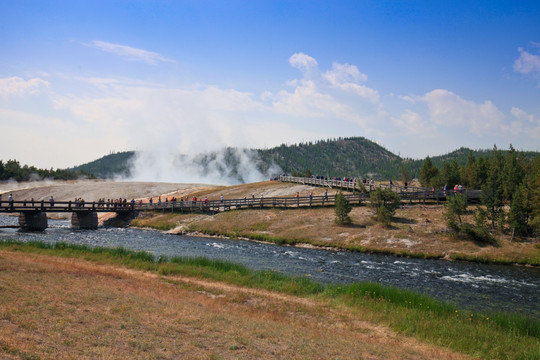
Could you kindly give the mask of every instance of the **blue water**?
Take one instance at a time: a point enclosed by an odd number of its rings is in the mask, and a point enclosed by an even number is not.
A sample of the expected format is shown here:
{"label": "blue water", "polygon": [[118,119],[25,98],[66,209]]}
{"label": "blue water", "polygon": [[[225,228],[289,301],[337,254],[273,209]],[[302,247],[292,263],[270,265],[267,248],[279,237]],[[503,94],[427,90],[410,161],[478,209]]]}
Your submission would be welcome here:
{"label": "blue water", "polygon": [[[220,259],[239,263],[256,270],[273,270],[291,275],[304,276],[326,283],[347,283],[361,281],[371,281],[413,290],[428,294],[441,300],[455,302],[459,307],[483,312],[496,311],[516,312],[540,320],[540,269],[536,268],[480,264],[454,261],[399,258],[392,256],[289,247],[263,243],[213,238],[167,235],[156,231],[126,228],[101,228],[97,230],[72,230],[68,221],[49,220],[49,228],[43,232],[22,232],[16,229],[0,229],[0,240],[9,239],[26,241],[37,240],[50,243],[63,242],[93,246],[114,247],[120,246],[134,250],[143,250],[158,256],[184,256],[195,257],[202,256],[213,259]],[[17,218],[0,215],[0,225],[17,224]]]}

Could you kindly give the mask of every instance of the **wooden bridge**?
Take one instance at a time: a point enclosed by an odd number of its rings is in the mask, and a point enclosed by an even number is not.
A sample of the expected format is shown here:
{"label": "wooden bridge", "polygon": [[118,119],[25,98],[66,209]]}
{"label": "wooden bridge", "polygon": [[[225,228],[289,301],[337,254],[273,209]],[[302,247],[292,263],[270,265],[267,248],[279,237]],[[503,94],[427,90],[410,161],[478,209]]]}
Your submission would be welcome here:
{"label": "wooden bridge", "polygon": [[349,181],[329,179],[323,179],[287,176],[281,175],[278,181],[296,183],[313,186],[344,190],[353,192],[371,192],[378,188],[385,189],[389,189],[397,193],[403,201],[423,201],[424,203],[427,201],[445,201],[447,197],[453,196],[457,194],[464,194],[471,203],[480,203],[481,190],[465,189],[455,192],[453,188],[447,190],[408,186],[370,182],[365,183],[355,180]]}
{"label": "wooden bridge", "polygon": [[[47,220],[46,213],[55,212],[72,212],[71,222],[73,227],[85,229],[97,229],[98,225],[97,212],[115,212],[121,216],[128,216],[134,212],[143,211],[153,211],[189,213],[197,212],[204,213],[214,213],[238,209],[291,208],[335,206],[336,193],[332,195],[281,197],[267,197],[215,200],[184,200],[160,202],[153,203],[133,200],[115,203],[107,202],[100,202],[44,201],[0,201],[0,213],[19,213],[19,224],[22,229],[41,231],[47,228]],[[298,183],[313,186],[320,186],[349,191],[344,195],[352,205],[359,205],[369,199],[369,192],[379,188],[388,188],[397,193],[403,201],[423,203],[444,201],[448,198],[459,193],[452,190],[435,190],[424,188],[382,184],[360,184],[355,181],[331,180],[281,176],[279,181]],[[464,190],[460,193],[465,194],[470,202],[479,201],[481,190]]]}

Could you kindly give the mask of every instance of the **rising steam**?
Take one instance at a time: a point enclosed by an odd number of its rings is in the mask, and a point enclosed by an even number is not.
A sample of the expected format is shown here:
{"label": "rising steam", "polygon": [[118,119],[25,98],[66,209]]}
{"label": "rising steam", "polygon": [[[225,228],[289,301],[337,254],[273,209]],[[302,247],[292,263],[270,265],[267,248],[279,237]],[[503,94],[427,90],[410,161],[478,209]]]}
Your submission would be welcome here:
{"label": "rising steam", "polygon": [[227,148],[217,151],[194,155],[180,155],[176,153],[164,151],[138,151],[131,160],[130,173],[130,180],[141,181],[218,184],[229,185],[254,182],[267,180],[279,174],[282,170],[275,164],[268,165],[262,161],[255,150],[231,148]]}

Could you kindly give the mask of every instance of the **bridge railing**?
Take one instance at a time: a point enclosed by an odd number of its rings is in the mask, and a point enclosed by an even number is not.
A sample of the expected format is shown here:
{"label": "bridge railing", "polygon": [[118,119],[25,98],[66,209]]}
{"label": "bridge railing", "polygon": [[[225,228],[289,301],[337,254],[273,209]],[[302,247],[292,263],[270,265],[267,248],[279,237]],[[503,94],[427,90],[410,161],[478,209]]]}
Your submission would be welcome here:
{"label": "bridge railing", "polygon": [[136,204],[129,203],[86,202],[64,201],[56,201],[51,202],[47,200],[20,200],[6,201],[2,200],[0,203],[0,212],[26,212],[30,211],[49,212],[70,212],[85,211],[108,212],[121,212],[132,211]]}
{"label": "bridge railing", "polygon": [[[305,207],[330,206],[335,205],[336,194],[332,195],[287,197],[248,197],[237,199],[211,200],[182,201],[155,203],[151,203],[136,204],[135,209],[139,210],[188,211],[222,211],[235,209],[254,208],[282,208]],[[367,194],[362,194],[361,193],[344,195],[353,204],[358,204],[364,201],[368,198]]]}
{"label": "bridge railing", "polygon": [[[144,203],[140,200],[126,203],[88,202],[57,201],[51,202],[43,200],[37,201],[0,201],[0,211],[5,213],[37,211],[44,212],[81,212],[85,211],[102,212],[127,212],[135,210],[144,211],[152,211],[159,210],[164,211],[197,212],[216,212],[234,209],[255,208],[283,208],[329,206],[334,206],[337,194],[330,195],[287,197],[267,197],[214,200],[183,200],[149,203]],[[444,200],[459,193],[464,193],[470,202],[479,201],[481,190],[465,190],[458,192],[451,190],[442,190],[413,187],[408,187],[385,184],[379,184],[364,188],[358,187],[353,194],[344,194],[350,203],[358,204],[369,199],[369,191],[373,191],[377,188],[389,188],[397,192],[402,201],[416,201],[420,202]],[[302,179],[306,185],[321,184],[326,187],[329,182],[335,187],[343,185],[341,180],[329,180],[302,178],[295,178],[293,182],[298,182]],[[353,187],[354,182],[346,182],[345,186]]]}
{"label": "bridge railing", "polygon": [[356,179],[352,181],[298,177],[280,175],[279,181],[286,182],[298,183],[306,185],[334,188],[357,191],[374,191],[378,188],[385,189],[389,189],[397,193],[403,199],[416,199],[420,198],[433,199],[443,199],[458,194],[465,194],[469,200],[480,200],[481,190],[468,189],[464,189],[456,191],[452,188],[447,190],[391,184],[367,181],[366,184]]}

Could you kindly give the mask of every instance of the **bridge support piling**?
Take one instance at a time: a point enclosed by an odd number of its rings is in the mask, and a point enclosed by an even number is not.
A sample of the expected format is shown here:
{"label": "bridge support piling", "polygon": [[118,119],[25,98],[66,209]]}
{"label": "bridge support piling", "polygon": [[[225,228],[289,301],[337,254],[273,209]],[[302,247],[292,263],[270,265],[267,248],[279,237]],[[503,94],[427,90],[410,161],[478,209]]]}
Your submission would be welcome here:
{"label": "bridge support piling", "polygon": [[21,212],[19,216],[19,224],[21,229],[31,231],[44,231],[48,226],[48,222],[47,217],[45,212],[35,211],[30,212]]}
{"label": "bridge support piling", "polygon": [[84,229],[94,230],[98,228],[98,220],[96,212],[88,211],[78,211],[72,213],[71,223],[73,228]]}

